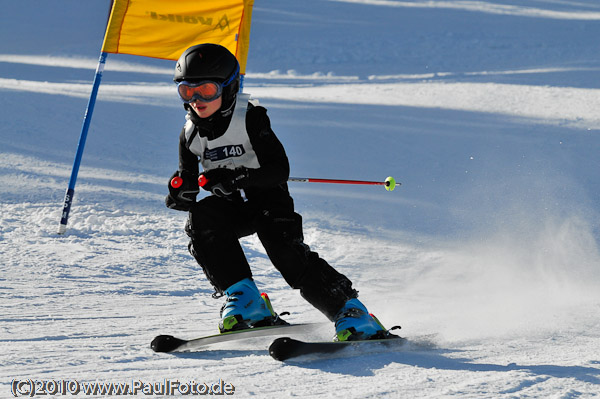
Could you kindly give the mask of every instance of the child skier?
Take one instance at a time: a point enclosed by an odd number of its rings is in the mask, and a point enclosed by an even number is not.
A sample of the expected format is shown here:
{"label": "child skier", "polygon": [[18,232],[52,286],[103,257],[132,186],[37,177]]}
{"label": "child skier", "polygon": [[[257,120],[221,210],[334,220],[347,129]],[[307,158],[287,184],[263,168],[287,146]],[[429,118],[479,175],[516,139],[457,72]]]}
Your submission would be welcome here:
{"label": "child skier", "polygon": [[[201,44],[188,48],[177,61],[174,77],[180,97],[187,112],[186,121],[179,139],[179,169],[171,178],[166,203],[168,208],[190,212],[185,230],[190,239],[189,250],[215,289],[215,297],[226,295],[226,300],[221,311],[220,331],[224,332],[267,325],[286,324],[273,310],[267,298],[261,296],[252,278],[252,273],[238,238],[256,233],[273,264],[292,288],[299,289],[301,296],[335,323],[336,340],[361,340],[387,337],[390,333],[368,313],[366,308],[357,298],[358,293],[348,278],[338,272],[303,242],[302,217],[294,211],[293,200],[288,191],[289,164],[284,148],[272,130],[265,108],[257,105],[247,94],[239,93],[240,78],[238,61],[226,48],[213,44]],[[201,163],[203,188],[213,194],[196,202]]]}

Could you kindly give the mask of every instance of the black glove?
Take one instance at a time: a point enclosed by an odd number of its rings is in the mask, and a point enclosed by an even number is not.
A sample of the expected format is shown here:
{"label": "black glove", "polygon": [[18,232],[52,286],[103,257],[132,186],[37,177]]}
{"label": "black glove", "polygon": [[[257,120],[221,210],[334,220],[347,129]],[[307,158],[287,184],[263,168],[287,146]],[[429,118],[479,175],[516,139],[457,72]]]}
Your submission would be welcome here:
{"label": "black glove", "polygon": [[[185,170],[175,172],[169,180],[168,189],[169,187],[169,193],[165,199],[165,204],[168,208],[183,211],[189,211],[192,206],[196,201],[196,195],[199,193],[198,180],[197,176]],[[173,178],[177,178],[181,179],[181,185],[177,187],[173,187]]]}
{"label": "black glove", "polygon": [[218,168],[209,170],[204,172],[203,174],[205,182],[202,188],[213,193],[214,194],[221,197],[226,197],[245,187],[248,181],[248,169],[244,167],[234,169]]}

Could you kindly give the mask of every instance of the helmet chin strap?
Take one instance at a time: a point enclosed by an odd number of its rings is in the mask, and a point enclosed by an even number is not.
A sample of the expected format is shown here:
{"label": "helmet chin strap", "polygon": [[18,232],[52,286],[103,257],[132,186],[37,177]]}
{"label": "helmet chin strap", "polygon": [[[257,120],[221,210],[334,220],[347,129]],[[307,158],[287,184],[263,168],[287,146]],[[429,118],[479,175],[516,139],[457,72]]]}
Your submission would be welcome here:
{"label": "helmet chin strap", "polygon": [[226,109],[222,108],[220,111],[222,117],[226,117],[230,115],[233,111],[235,104],[236,104],[237,94],[235,94],[231,103]]}

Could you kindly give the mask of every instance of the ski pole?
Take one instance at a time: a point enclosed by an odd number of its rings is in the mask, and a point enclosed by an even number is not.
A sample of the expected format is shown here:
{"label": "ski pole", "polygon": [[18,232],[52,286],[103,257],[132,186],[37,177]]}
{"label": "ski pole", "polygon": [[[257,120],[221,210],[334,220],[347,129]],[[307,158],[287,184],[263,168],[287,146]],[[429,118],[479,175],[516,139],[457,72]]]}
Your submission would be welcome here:
{"label": "ski pole", "polygon": [[389,176],[383,181],[375,181],[353,180],[328,179],[318,178],[308,178],[290,177],[287,181],[294,182],[323,183],[340,184],[367,185],[383,185],[387,191],[393,191],[397,185],[401,185],[401,183],[396,182],[393,177]]}
{"label": "ski pole", "polygon": [[[387,191],[393,191],[395,187],[401,185],[401,183],[395,181],[394,177],[388,176],[383,182],[379,181],[350,180],[331,179],[315,178],[309,178],[289,177],[288,182],[297,182],[320,183],[343,184],[366,185],[383,185]],[[179,177],[175,176],[171,181],[171,187],[178,188],[183,184],[183,180]],[[200,175],[198,179],[198,186],[203,187],[208,181],[204,175]]]}

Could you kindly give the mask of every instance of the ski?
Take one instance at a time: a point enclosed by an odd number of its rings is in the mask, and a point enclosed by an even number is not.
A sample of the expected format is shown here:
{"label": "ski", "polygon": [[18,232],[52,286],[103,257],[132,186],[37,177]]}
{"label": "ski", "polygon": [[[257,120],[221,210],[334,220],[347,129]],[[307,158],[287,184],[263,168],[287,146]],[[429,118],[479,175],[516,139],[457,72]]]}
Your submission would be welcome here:
{"label": "ski", "polygon": [[372,350],[371,346],[380,346],[385,347],[402,345],[406,342],[405,338],[394,336],[390,338],[370,340],[348,341],[332,341],[306,342],[287,337],[276,338],[269,347],[269,354],[276,360],[283,361],[307,355],[328,356],[332,354],[337,354],[354,349],[359,349],[359,351],[365,349]]}
{"label": "ski", "polygon": [[248,339],[257,337],[290,334],[305,332],[310,330],[319,323],[305,323],[303,324],[292,324],[257,327],[250,329],[229,332],[218,334],[210,335],[188,340],[175,337],[171,335],[159,335],[154,338],[150,345],[151,349],[155,352],[181,352],[194,350],[206,346],[230,341]]}

